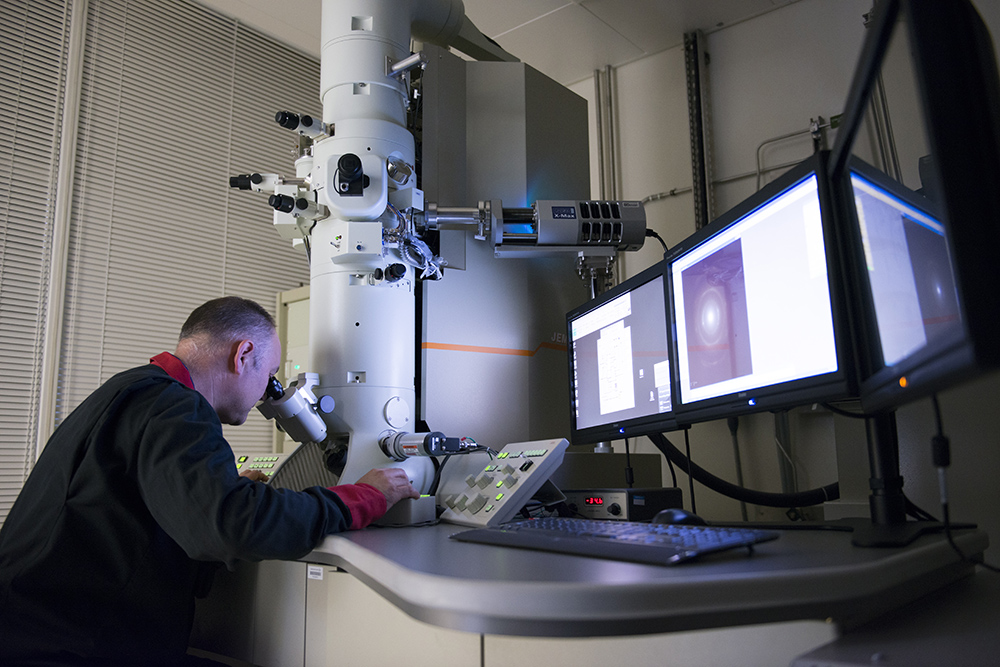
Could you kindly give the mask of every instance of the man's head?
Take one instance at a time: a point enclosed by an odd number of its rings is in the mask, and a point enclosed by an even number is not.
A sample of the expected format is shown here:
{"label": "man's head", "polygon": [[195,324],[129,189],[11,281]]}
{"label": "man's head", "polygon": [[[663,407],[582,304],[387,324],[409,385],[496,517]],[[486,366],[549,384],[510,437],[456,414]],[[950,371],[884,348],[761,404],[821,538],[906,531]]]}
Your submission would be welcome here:
{"label": "man's head", "polygon": [[195,309],[182,326],[176,354],[185,364],[192,375],[196,389],[206,397],[215,409],[223,423],[242,424],[254,406],[263,396],[269,376],[277,372],[281,353],[274,320],[268,312],[255,302],[234,296],[229,296],[209,301]]}

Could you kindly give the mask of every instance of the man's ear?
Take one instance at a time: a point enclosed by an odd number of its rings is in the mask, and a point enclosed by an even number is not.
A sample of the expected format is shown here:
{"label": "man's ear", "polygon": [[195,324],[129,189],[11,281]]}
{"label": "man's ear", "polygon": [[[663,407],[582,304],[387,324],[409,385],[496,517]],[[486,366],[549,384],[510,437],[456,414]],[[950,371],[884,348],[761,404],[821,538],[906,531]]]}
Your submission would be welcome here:
{"label": "man's ear", "polygon": [[237,342],[234,346],[231,359],[233,370],[238,374],[242,374],[246,368],[252,364],[252,358],[255,351],[255,346],[252,340],[246,339]]}

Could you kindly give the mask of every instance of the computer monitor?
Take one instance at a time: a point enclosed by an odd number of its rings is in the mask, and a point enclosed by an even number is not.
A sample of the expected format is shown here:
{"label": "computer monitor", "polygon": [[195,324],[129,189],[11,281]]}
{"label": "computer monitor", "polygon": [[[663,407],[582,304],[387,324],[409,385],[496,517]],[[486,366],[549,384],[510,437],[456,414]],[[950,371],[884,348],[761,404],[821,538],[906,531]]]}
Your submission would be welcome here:
{"label": "computer monitor", "polygon": [[841,278],[839,252],[825,168],[828,154],[816,153],[674,248],[669,255],[669,314],[674,326],[674,358],[677,381],[673,404],[677,420],[685,424],[845,398],[854,394],[854,365]]}
{"label": "computer monitor", "polygon": [[[963,0],[946,3],[914,0],[885,3],[855,80],[831,159],[831,179],[842,204],[851,244],[850,256],[862,335],[861,403],[866,412],[888,411],[1000,366],[1000,347],[996,343],[996,317],[1000,278],[996,256],[1000,246],[1000,122],[1000,89],[991,38],[972,6]],[[893,126],[903,155],[898,166],[885,159],[880,171],[858,157],[868,146],[858,133],[875,85],[875,74],[888,63],[912,79],[913,101]]]}
{"label": "computer monitor", "polygon": [[571,407],[571,443],[586,444],[674,430],[677,426],[672,409],[669,351],[669,326],[666,314],[666,261],[661,261],[567,314],[568,348]]}
{"label": "computer monitor", "polygon": [[860,293],[855,301],[861,312],[863,375],[860,394],[863,409],[869,413],[890,408],[947,387],[969,373],[976,367],[974,351],[968,343],[956,273],[942,211],[936,203],[902,185],[855,157],[850,163],[848,196],[852,201],[848,223],[855,255],[856,283]]}
{"label": "computer monitor", "polygon": [[[907,522],[894,409],[965,380],[1000,368],[1000,347],[996,343],[996,304],[1000,286],[1000,264],[995,260],[1000,243],[1000,193],[996,185],[1000,180],[1000,86],[991,36],[969,0],[887,0],[877,3],[831,153],[830,176],[838,218],[844,222],[849,251],[845,253],[860,342],[860,400],[869,418],[870,507],[871,523],[861,537],[855,528],[854,544],[886,546],[904,544],[925,531],[941,527],[931,522]],[[864,164],[877,164],[885,174]]]}

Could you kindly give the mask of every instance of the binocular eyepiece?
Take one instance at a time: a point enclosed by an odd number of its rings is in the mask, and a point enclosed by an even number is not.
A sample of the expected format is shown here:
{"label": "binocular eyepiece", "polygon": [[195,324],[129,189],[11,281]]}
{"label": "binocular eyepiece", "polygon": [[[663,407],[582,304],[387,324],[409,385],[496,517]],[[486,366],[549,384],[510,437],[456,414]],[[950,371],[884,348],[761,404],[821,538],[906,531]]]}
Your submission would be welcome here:
{"label": "binocular eyepiece", "polygon": [[269,378],[265,391],[265,395],[272,400],[278,400],[282,398],[285,392],[283,387],[278,379],[272,375]]}

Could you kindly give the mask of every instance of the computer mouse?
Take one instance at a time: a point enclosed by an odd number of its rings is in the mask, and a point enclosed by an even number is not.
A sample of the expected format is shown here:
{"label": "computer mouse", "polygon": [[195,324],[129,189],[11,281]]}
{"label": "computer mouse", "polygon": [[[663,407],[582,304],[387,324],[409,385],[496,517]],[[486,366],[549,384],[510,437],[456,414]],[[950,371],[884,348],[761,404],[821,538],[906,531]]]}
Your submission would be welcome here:
{"label": "computer mouse", "polygon": [[700,517],[692,513],[680,508],[670,508],[659,511],[652,519],[652,523],[657,524],[696,525],[706,525],[706,521]]}

